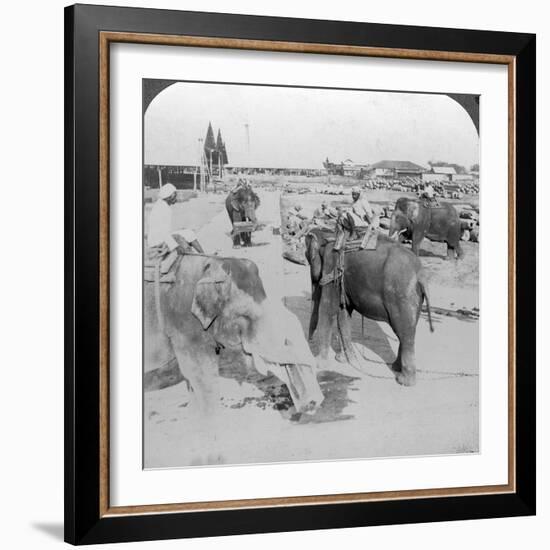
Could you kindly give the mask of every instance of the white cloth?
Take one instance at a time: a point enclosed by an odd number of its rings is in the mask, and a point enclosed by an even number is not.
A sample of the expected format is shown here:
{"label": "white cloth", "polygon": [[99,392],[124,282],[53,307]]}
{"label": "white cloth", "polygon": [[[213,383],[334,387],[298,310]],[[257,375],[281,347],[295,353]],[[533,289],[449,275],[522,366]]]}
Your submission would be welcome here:
{"label": "white cloth", "polygon": [[370,222],[366,220],[372,221],[374,217],[374,213],[372,208],[368,200],[364,196],[360,196],[351,206],[351,213],[357,226],[367,226]]}
{"label": "white cloth", "polygon": [[158,195],[160,199],[165,199],[169,197],[178,190],[176,188],[173,184],[169,183],[164,185],[160,188]]}
{"label": "white cloth", "polygon": [[424,189],[423,193],[427,198],[431,199],[434,197],[435,193],[433,188],[431,185],[427,185]]}
{"label": "white cloth", "polygon": [[172,208],[163,200],[159,198],[154,204],[151,210],[149,218],[149,224],[147,240],[150,247],[166,244],[170,250],[174,250],[179,245],[173,237],[174,234],[179,235],[190,243],[197,239],[196,234],[190,229],[172,230]]}

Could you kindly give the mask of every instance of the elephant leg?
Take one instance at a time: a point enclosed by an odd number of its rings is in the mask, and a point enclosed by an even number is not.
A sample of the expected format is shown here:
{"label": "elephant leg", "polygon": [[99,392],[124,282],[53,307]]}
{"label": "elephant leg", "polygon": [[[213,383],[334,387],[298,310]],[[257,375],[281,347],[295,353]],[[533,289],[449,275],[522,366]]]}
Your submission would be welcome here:
{"label": "elephant leg", "polygon": [[319,321],[317,330],[319,345],[319,356],[322,361],[328,361],[331,344],[334,324],[339,307],[337,293],[334,289],[334,285],[330,283],[321,289],[321,297],[319,307]]}
{"label": "elephant leg", "polygon": [[408,386],[412,386],[416,384],[416,370],[414,350],[414,344],[406,344],[400,343],[398,355],[395,361],[392,365],[392,369],[394,373],[396,381],[401,385]]}
{"label": "elephant leg", "polygon": [[408,300],[399,304],[394,304],[390,309],[390,323],[394,331],[400,342],[397,357],[392,366],[393,371],[397,382],[402,385],[409,386],[415,385],[416,379],[415,345],[416,327],[418,320],[417,308],[421,308],[419,304],[413,304]]}
{"label": "elephant leg", "polygon": [[221,431],[220,420],[223,416],[223,412],[219,387],[218,360],[213,347],[199,344],[195,342],[191,345],[185,338],[178,338],[173,344],[179,367],[183,374],[190,382],[192,401],[187,409],[189,417],[185,420],[192,433],[192,442],[190,439],[190,465],[221,464],[225,462],[219,442]]}
{"label": "elephant leg", "polygon": [[[237,210],[233,210],[232,218],[233,226],[234,229],[234,223],[242,221],[242,217],[240,212]],[[242,246],[241,245],[241,234],[236,234],[234,235],[233,236],[233,246],[234,248]]]}
{"label": "elephant leg", "polygon": [[454,260],[455,258],[458,260],[463,258],[464,254],[460,241],[456,241],[458,242],[452,243],[447,242],[447,255],[446,260]]}
{"label": "elephant leg", "polygon": [[412,339],[406,338],[400,341],[397,359],[392,366],[396,380],[400,384],[406,386],[412,386],[416,384],[416,368],[414,342],[414,336]]}
{"label": "elephant leg", "polygon": [[220,409],[220,402],[218,372],[218,359],[214,348],[209,352],[209,346],[201,345],[194,341],[191,346],[187,340],[181,337],[172,338],[172,343],[179,367],[184,377],[188,380],[193,392],[194,404],[198,413],[208,419]]}

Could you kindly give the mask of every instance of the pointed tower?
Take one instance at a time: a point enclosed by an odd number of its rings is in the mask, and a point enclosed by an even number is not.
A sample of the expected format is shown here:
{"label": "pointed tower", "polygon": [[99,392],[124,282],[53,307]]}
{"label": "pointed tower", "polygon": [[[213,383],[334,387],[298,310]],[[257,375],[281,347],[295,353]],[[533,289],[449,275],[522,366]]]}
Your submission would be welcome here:
{"label": "pointed tower", "polygon": [[223,165],[227,165],[228,163],[228,157],[226,149],[225,144],[226,143],[222,142],[222,148],[220,152],[221,156],[221,161]]}
{"label": "pointed tower", "polygon": [[208,169],[209,178],[212,177],[212,171],[214,163],[213,157],[216,149],[216,146],[212,126],[210,121],[209,123],[204,144],[204,152]]}
{"label": "pointed tower", "polygon": [[207,158],[209,158],[211,152],[212,152],[216,149],[216,145],[213,131],[212,126],[210,121],[209,123],[204,143],[204,148]]}

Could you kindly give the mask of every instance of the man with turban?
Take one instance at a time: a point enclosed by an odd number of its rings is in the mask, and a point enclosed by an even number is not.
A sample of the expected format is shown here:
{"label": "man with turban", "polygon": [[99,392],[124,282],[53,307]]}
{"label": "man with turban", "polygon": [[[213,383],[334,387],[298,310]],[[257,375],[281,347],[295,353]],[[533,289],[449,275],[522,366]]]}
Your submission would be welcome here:
{"label": "man with turban", "polygon": [[152,207],[149,218],[149,224],[147,237],[149,249],[153,254],[162,255],[162,250],[169,252],[176,250],[181,254],[185,254],[185,248],[187,244],[200,253],[205,253],[197,239],[195,232],[190,229],[173,230],[172,213],[173,215],[172,206],[177,202],[177,190],[173,184],[169,183],[162,186],[159,191],[157,200]]}

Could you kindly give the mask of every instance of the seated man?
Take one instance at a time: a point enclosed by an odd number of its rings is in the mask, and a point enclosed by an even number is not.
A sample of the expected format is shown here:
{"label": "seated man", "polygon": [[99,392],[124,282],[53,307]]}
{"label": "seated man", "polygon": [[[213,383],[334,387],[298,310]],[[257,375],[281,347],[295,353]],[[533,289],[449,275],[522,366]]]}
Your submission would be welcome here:
{"label": "seated man", "polygon": [[337,214],[335,210],[328,206],[327,201],[323,200],[320,207],[315,210],[313,216],[315,218],[336,218]]}
{"label": "seated man", "polygon": [[166,254],[175,250],[182,255],[186,253],[185,244],[187,244],[200,253],[205,253],[198,241],[195,232],[189,229],[182,229],[174,231],[172,228],[172,206],[177,202],[177,191],[173,184],[168,183],[161,187],[158,194],[158,198],[151,210],[149,218],[149,224],[147,238],[149,248],[148,255],[151,259],[165,256]]}
{"label": "seated man", "polygon": [[433,186],[428,182],[424,187],[424,188],[420,196],[423,199],[427,206],[435,206],[439,204],[435,196],[435,192]]}
{"label": "seated man", "polygon": [[302,207],[299,205],[291,207],[287,214],[286,228],[289,235],[293,236],[300,232],[304,226],[304,222],[308,218],[301,211]]}
{"label": "seated man", "polygon": [[376,225],[376,216],[368,200],[361,192],[360,187],[352,187],[352,196],[353,202],[346,214],[351,225],[351,227],[366,228],[370,225]]}

